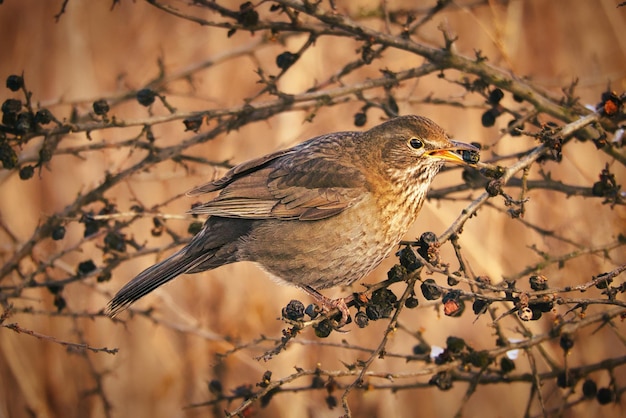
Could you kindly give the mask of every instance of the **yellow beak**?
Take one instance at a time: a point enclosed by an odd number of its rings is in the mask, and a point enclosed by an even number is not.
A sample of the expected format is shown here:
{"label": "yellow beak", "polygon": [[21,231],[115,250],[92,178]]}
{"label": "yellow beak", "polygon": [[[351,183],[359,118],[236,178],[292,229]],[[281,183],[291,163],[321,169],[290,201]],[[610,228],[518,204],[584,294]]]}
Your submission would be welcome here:
{"label": "yellow beak", "polygon": [[451,147],[429,151],[427,154],[432,157],[441,159],[452,163],[464,165],[475,165],[479,160],[479,149],[471,144],[455,141],[449,141],[453,144]]}

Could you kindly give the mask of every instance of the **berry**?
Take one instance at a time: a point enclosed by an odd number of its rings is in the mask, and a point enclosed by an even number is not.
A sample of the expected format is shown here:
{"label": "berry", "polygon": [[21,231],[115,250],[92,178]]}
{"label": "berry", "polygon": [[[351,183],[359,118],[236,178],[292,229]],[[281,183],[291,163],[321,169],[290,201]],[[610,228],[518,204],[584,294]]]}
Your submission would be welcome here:
{"label": "berry", "polygon": [[24,81],[22,76],[14,75],[9,75],[6,80],[6,87],[10,90],[14,92],[17,91],[24,86]]}
{"label": "berry", "polygon": [[147,107],[154,103],[156,95],[157,95],[155,91],[145,88],[147,89],[142,89],[137,92],[136,95],[137,101],[142,105]]}
{"label": "berry", "polygon": [[107,114],[110,109],[109,105],[105,99],[102,99],[95,101],[92,105],[95,114],[101,116],[103,116]]}

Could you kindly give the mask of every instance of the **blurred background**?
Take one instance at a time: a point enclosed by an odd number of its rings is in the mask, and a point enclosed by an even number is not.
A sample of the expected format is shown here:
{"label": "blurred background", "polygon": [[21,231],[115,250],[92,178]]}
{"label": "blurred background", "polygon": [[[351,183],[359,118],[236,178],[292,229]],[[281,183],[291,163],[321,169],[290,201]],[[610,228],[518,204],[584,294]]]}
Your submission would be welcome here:
{"label": "blurred background", "polygon": [[[228,394],[238,386],[257,383],[268,369],[275,380],[292,374],[295,368],[339,370],[368,357],[366,352],[329,345],[345,344],[375,349],[387,324],[380,320],[361,330],[352,323],[347,334],[335,333],[321,342],[308,327],[286,351],[267,361],[255,359],[274,345],[258,338],[279,339],[286,325],[279,319],[281,310],[292,298],[311,303],[301,291],[272,282],[257,267],[243,263],[192,276],[183,276],[139,301],[135,308],[151,315],[123,314],[118,322],[97,314],[116,290],[170,250],[131,258],[114,270],[111,280],[99,283],[94,276],[63,287],[61,294],[65,307],[58,312],[59,295],[45,287],[29,289],[10,301],[17,309],[5,322],[60,340],[119,350],[115,355],[81,350],[0,327],[0,417],[180,417],[221,416],[240,402],[187,408],[213,398],[207,383],[216,379]],[[22,72],[34,104],[49,108],[58,119],[88,116],[94,101],[104,98],[113,105],[108,116],[128,122],[170,115],[159,99],[149,108],[122,97],[160,78],[193,71],[191,76],[164,84],[166,101],[182,113],[239,106],[260,91],[258,68],[267,76],[280,73],[275,57],[286,51],[296,52],[306,41],[306,34],[268,40],[266,31],[238,31],[228,37],[226,29],[203,26],[167,13],[143,1],[108,2],[9,0],[0,5],[0,80]],[[442,28],[457,37],[455,52],[471,57],[479,52],[494,65],[557,95],[577,80],[575,92],[581,104],[595,106],[606,88],[622,93],[626,87],[626,7],[617,8],[618,0],[567,0],[469,1],[452,2],[419,30],[413,40],[433,46],[443,46]],[[498,282],[542,261],[542,254],[556,256],[605,244],[626,233],[624,205],[610,206],[595,198],[569,197],[557,191],[531,190],[523,221],[510,219],[501,200],[494,200],[465,225],[459,242],[473,272]],[[249,124],[186,150],[185,155],[224,164],[211,165],[165,161],[130,175],[105,194],[121,213],[138,204],[174,216],[165,222],[170,231],[185,237],[191,220],[182,216],[194,201],[180,194],[223,173],[226,167],[323,133],[372,127],[387,117],[380,109],[369,109],[364,127],[354,127],[354,116],[364,104],[354,100],[342,104],[311,111],[282,112],[266,120]],[[44,221],[116,173],[131,167],[144,157],[144,150],[112,145],[92,152],[60,153],[25,182],[15,170],[0,170],[0,263],[5,264]],[[449,392],[427,387],[395,391],[382,390],[352,391],[348,398],[354,417],[454,416],[461,407],[463,416],[538,416],[542,410],[535,399],[526,415],[530,383],[484,385],[464,404],[468,384],[457,382]],[[489,147],[482,159],[524,151],[533,146],[533,138],[501,134],[511,118],[498,118],[494,127],[483,127],[484,99],[469,94],[451,80],[461,80],[462,73],[446,72],[447,80],[434,74],[402,83],[393,91],[400,113],[430,116],[455,138]],[[444,347],[448,335],[462,337],[477,350],[494,348],[495,335],[488,316],[474,317],[469,308],[461,318],[450,318],[421,298],[421,309],[405,311],[386,351],[410,355],[419,334],[431,345]],[[62,280],[75,273],[80,262],[91,260],[99,267],[105,260],[102,238],[83,241],[84,225],[78,218],[61,220],[66,230],[64,240],[42,240],[20,267],[21,275],[37,269],[37,261],[55,260],[37,280]],[[348,37],[320,37],[279,81],[280,91],[295,95],[327,80],[358,55],[359,43]],[[626,354],[624,325],[618,319],[609,326],[576,332],[575,345],[566,358],[556,338],[540,347],[561,366],[575,367]],[[588,141],[565,148],[562,163],[543,163],[541,169],[568,184],[591,187],[607,162],[622,185],[626,170]],[[344,414],[340,406],[328,408],[328,394],[341,398],[341,389],[278,394],[265,409],[257,404],[248,413],[262,417],[290,416],[335,417]],[[626,262],[626,252],[623,248],[549,265],[541,271],[554,287],[581,284]],[[420,19],[435,2],[337,0],[337,12],[385,32],[381,10],[413,10]],[[442,234],[481,189],[448,199],[429,201],[406,239],[414,239],[427,230]],[[380,58],[343,78],[344,85],[382,76],[380,70],[399,71],[419,66],[424,58],[389,48]],[[143,124],[64,135],[63,147],[87,147],[96,143],[111,144],[140,137]],[[168,232],[154,237],[152,216],[145,216],[123,230],[127,238],[152,249],[172,242]],[[561,416],[624,416],[624,399],[604,406],[590,400],[565,409]],[[156,145],[173,146],[196,135],[177,120],[152,126]],[[417,371],[424,364],[390,356],[373,362],[372,371]],[[626,385],[623,367],[617,367],[612,375],[605,370],[590,374],[600,387]],[[582,389],[560,389],[552,379],[542,386],[543,400],[550,409],[560,404],[564,392]],[[221,20],[208,9],[173,1],[166,4],[188,14],[212,21]],[[42,138],[18,149],[19,161],[36,161]],[[551,313],[527,325],[534,335],[548,332],[556,315]],[[433,187],[438,189],[461,182],[460,169],[440,174]],[[393,256],[364,281],[379,282],[397,261]],[[508,338],[524,338],[513,320],[503,326]],[[335,298],[363,288],[357,283],[350,289],[332,289],[325,294]],[[0,283],[7,288],[21,283],[18,273],[10,273]],[[451,246],[442,247],[442,258],[458,268]],[[531,369],[523,351],[516,361],[519,373]],[[271,16],[270,3],[259,3],[260,17]],[[508,92],[502,102],[508,106],[531,107],[515,103]],[[428,97],[464,104],[459,106],[432,103]],[[240,2],[220,1],[220,5],[237,11]],[[84,210],[100,211],[104,203],[96,201]],[[552,238],[529,225],[554,232]],[[6,89],[3,99],[18,96]],[[302,379],[296,386],[306,387],[311,381]],[[276,99],[267,94],[256,101]],[[547,369],[539,358],[536,368]]]}

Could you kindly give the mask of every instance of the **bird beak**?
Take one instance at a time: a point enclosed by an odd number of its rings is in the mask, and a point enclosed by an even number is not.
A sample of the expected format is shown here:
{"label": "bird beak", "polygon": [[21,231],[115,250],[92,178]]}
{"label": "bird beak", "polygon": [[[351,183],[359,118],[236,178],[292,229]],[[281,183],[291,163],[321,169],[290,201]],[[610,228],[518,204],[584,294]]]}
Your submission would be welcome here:
{"label": "bird beak", "polygon": [[479,160],[479,148],[476,147],[470,144],[456,141],[450,141],[453,145],[450,147],[428,151],[427,155],[444,160],[447,162],[463,165],[475,165]]}

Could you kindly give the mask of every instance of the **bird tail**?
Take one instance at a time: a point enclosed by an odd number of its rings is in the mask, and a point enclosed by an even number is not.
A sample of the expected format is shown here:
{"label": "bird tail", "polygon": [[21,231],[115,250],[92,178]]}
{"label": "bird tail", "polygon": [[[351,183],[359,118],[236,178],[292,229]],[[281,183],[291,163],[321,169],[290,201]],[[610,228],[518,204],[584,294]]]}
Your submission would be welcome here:
{"label": "bird tail", "polygon": [[184,273],[188,272],[200,264],[201,264],[214,255],[210,252],[201,257],[190,255],[187,246],[162,261],[146,269],[129,282],[121,289],[117,293],[108,304],[105,310],[105,314],[111,317],[115,317],[119,313],[125,310],[133,303],[157,288]]}

